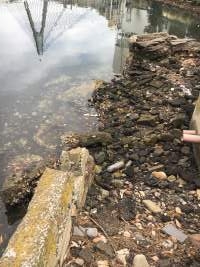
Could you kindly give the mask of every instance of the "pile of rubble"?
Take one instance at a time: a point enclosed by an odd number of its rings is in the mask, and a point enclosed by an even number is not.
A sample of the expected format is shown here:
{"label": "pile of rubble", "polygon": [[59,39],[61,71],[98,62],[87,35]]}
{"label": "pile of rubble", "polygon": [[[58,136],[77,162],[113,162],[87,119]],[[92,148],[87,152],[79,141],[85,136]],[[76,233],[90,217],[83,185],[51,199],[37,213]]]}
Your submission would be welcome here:
{"label": "pile of rubble", "polygon": [[117,76],[109,83],[103,82],[95,92],[90,102],[96,109],[99,115],[99,133],[82,136],[73,135],[69,136],[63,136],[62,140],[64,148],[82,144],[88,148],[96,160],[96,178],[87,198],[86,210],[78,215],[74,223],[74,229],[70,253],[65,266],[120,266],[143,267],[152,266],[159,267],[195,267],[200,266],[200,235],[199,231],[200,223],[200,178],[194,161],[191,144],[184,144],[181,140],[183,130],[188,129],[195,102],[199,94],[200,86],[200,43],[190,40],[176,38],[165,33],[140,36],[133,36],[130,40],[130,49],[131,53],[128,64],[123,76]]}

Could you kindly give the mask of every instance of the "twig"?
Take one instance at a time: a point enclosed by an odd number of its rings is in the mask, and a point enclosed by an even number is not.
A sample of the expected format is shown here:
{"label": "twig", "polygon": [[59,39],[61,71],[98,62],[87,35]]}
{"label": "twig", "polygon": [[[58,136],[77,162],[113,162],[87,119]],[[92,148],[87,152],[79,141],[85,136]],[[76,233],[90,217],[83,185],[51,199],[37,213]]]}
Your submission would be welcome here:
{"label": "twig", "polygon": [[102,226],[94,219],[90,216],[88,214],[89,219],[101,230],[108,240],[109,241],[112,248],[115,254],[116,254],[116,251],[112,242],[110,238]]}

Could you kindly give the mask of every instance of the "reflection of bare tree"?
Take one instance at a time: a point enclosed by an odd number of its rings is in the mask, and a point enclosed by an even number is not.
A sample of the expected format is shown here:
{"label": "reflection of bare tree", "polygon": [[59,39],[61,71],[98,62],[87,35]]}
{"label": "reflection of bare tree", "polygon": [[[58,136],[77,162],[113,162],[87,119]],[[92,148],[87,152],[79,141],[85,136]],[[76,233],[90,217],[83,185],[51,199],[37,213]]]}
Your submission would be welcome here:
{"label": "reflection of bare tree", "polygon": [[162,7],[159,3],[155,2],[153,2],[149,10],[147,10],[148,14],[148,18],[149,24],[145,29],[146,32],[160,32],[164,30],[164,25],[165,25],[163,16],[162,11]]}
{"label": "reflection of bare tree", "polygon": [[43,54],[43,48],[44,36],[44,32],[46,20],[48,4],[48,0],[44,0],[43,3],[42,20],[41,28],[39,32],[36,31],[33,19],[32,18],[31,11],[30,13],[29,5],[27,1],[24,2],[25,9],[27,13],[27,14],[30,24],[33,34],[35,41],[36,46],[38,54],[40,55]]}

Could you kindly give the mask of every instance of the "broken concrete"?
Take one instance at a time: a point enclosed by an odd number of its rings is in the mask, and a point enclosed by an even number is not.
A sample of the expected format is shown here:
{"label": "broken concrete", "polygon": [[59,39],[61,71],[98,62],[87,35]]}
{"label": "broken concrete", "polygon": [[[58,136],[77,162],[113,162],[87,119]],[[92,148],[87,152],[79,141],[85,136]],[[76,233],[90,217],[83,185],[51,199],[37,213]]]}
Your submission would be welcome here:
{"label": "broken concrete", "polygon": [[68,250],[68,246],[71,235],[72,217],[76,208],[80,208],[84,205],[86,194],[94,176],[94,163],[92,158],[86,149],[82,148],[78,148],[65,153],[66,157],[71,160],[70,166],[76,166],[76,171],[74,171],[73,167],[69,170],[66,166],[65,171],[51,169],[47,168],[40,179],[34,195],[31,201],[26,215],[18,227],[16,231],[10,240],[8,245],[0,261],[0,267],[10,266],[14,267],[31,266],[44,266],[53,267],[62,265]]}

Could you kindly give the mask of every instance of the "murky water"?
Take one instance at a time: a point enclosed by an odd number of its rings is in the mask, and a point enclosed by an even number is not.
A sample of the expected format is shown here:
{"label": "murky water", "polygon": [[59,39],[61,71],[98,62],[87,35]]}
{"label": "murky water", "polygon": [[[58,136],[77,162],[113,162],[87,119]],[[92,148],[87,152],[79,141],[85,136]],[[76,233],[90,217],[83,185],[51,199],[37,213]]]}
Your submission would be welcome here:
{"label": "murky water", "polygon": [[[72,131],[81,132],[94,130],[97,126],[97,118],[94,110],[90,109],[87,104],[87,100],[94,89],[94,79],[100,79],[109,80],[114,73],[120,73],[128,53],[128,45],[127,38],[133,33],[139,34],[147,32],[167,31],[171,34],[175,34],[181,37],[191,37],[200,40],[200,19],[194,18],[192,14],[155,3],[150,3],[146,1],[130,0],[99,0],[55,1],[49,0],[5,1],[0,0],[0,150],[1,184],[6,174],[7,170],[17,156],[27,154],[36,154],[44,157],[50,154],[55,150],[60,135],[64,132]],[[15,216],[7,217],[3,203],[0,203],[1,210],[0,215],[0,243],[4,246],[19,220],[20,212],[15,210]]]}

